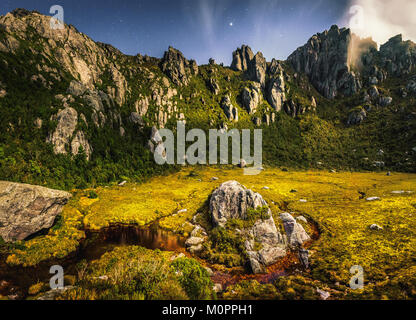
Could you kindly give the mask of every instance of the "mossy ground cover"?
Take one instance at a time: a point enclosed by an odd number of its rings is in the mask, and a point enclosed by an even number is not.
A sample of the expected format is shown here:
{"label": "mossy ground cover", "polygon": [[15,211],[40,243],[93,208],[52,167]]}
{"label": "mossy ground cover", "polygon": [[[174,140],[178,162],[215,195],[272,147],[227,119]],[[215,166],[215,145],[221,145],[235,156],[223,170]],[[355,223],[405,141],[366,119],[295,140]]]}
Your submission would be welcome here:
{"label": "mossy ground cover", "polygon": [[[198,212],[206,212],[209,195],[222,183],[229,180],[236,180],[251,189],[262,194],[269,205],[278,225],[280,213],[284,211],[294,212],[295,217],[301,215],[318,224],[321,234],[319,239],[310,246],[312,269],[306,276],[340,292],[339,298],[373,297],[384,298],[407,298],[415,295],[414,281],[416,273],[416,175],[397,173],[388,176],[384,173],[354,173],[348,172],[332,173],[324,171],[304,171],[288,172],[277,169],[267,169],[258,176],[245,176],[241,169],[221,168],[201,168],[193,167],[174,174],[155,178],[141,185],[129,184],[123,187],[96,188],[97,199],[88,199],[89,191],[80,192],[64,209],[61,225],[47,234],[22,243],[8,256],[8,263],[32,265],[52,257],[62,257],[74,250],[83,236],[83,229],[99,229],[112,224],[132,224],[145,225],[158,219],[161,227],[186,235],[192,230],[191,219]],[[356,264],[362,266],[365,273],[365,291],[348,291],[347,287],[351,276],[349,269]],[[379,224],[384,230],[374,231],[369,229],[370,224]],[[380,197],[380,201],[367,201],[366,197]],[[410,193],[397,194],[392,191],[414,191]]]}

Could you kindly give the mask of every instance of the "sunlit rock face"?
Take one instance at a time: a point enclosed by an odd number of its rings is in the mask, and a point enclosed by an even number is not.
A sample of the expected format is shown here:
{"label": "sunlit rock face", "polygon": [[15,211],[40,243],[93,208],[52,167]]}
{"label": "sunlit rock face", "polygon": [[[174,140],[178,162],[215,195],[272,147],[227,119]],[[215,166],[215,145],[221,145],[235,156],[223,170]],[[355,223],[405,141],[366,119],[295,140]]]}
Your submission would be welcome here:
{"label": "sunlit rock face", "polygon": [[362,86],[358,76],[354,72],[350,70],[349,61],[349,49],[352,35],[350,30],[344,28],[340,29],[336,26],[332,26],[330,30],[317,34],[310,38],[307,44],[297,49],[288,59],[297,72],[305,73],[319,92],[328,98],[334,98],[339,94],[350,96],[358,92]]}

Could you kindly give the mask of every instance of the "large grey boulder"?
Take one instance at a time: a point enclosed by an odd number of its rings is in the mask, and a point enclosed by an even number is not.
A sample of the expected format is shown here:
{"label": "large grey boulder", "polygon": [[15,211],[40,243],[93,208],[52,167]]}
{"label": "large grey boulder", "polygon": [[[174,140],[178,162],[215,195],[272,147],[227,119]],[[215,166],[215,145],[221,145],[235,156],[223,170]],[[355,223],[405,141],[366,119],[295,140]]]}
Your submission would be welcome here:
{"label": "large grey boulder", "polygon": [[62,191],[50,189],[38,186],[0,181],[0,235],[7,243],[16,240],[23,240],[33,234],[44,229],[50,228],[53,224],[57,215],[61,213],[63,207],[71,197],[70,193]]}
{"label": "large grey boulder", "polygon": [[350,112],[348,116],[347,123],[348,126],[357,125],[361,124],[367,117],[367,113],[364,109],[360,108],[361,109],[354,110]]}
{"label": "large grey boulder", "polygon": [[[279,258],[284,257],[287,251],[286,237],[280,233],[277,229],[270,209],[268,209],[268,217],[259,218],[252,227],[240,231],[241,236],[245,239],[245,247],[251,268],[254,273],[261,273],[265,272],[267,267],[277,262]],[[214,226],[225,227],[228,220],[233,219],[247,220],[249,209],[255,209],[267,207],[267,203],[260,194],[254,192],[246,188],[236,181],[228,181],[223,184],[217,189],[213,193],[210,200],[210,210]]]}
{"label": "large grey boulder", "polygon": [[214,226],[219,226],[224,227],[229,219],[238,219],[247,220],[247,212],[249,208],[255,209],[266,206],[267,204],[260,194],[254,192],[246,188],[237,181],[229,181],[224,183],[212,193],[210,201],[210,210]]}

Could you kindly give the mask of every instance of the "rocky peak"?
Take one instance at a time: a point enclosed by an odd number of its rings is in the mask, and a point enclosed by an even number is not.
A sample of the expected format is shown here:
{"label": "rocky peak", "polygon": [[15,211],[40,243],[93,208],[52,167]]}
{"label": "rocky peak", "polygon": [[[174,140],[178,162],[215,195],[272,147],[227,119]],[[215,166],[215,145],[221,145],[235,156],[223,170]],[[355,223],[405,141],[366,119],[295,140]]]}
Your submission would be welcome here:
{"label": "rocky peak", "polygon": [[250,47],[246,45],[242,45],[242,47],[237,49],[233,54],[233,60],[230,68],[236,71],[247,71],[249,66],[249,64],[254,57],[254,55]]}
{"label": "rocky peak", "polygon": [[416,44],[411,41],[404,41],[401,34],[391,38],[388,42],[380,46],[380,52],[379,52],[382,63],[382,67],[391,75],[395,76],[399,76],[410,73],[416,65]]}
{"label": "rocky peak", "polygon": [[358,77],[350,70],[349,63],[349,51],[351,40],[351,30],[344,28],[340,29],[334,25],[330,30],[317,34],[310,38],[307,44],[297,49],[288,59],[297,72],[305,73],[309,78],[311,82],[321,94],[328,98],[334,98],[339,94],[350,96],[354,94],[360,90],[361,84]]}
{"label": "rocky peak", "polygon": [[193,60],[188,61],[180,51],[171,47],[169,47],[168,51],[166,51],[160,65],[162,70],[172,81],[174,83],[179,86],[188,85],[191,77],[198,74],[198,67],[195,61]]}
{"label": "rocky peak", "polygon": [[266,60],[261,52],[258,52],[250,62],[248,71],[249,79],[256,82],[260,83],[263,88],[265,87],[266,78],[266,74],[267,64]]}

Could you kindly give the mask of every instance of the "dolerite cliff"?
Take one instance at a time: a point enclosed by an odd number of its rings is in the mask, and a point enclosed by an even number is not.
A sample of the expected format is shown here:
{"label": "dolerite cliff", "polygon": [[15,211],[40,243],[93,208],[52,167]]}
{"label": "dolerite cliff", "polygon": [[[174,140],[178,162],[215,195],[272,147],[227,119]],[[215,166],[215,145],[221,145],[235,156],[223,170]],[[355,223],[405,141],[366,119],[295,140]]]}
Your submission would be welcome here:
{"label": "dolerite cliff", "polygon": [[306,45],[296,50],[293,54],[289,56],[288,60],[298,72],[306,73],[313,84],[321,94],[328,98],[334,98],[339,94],[350,96],[358,92],[362,87],[359,77],[351,69],[349,63],[349,52],[352,36],[350,29],[340,29],[336,26],[332,26],[330,30],[316,35],[311,38]]}
{"label": "dolerite cliff", "polygon": [[[176,121],[183,121],[189,126],[201,128],[251,128],[262,127],[277,135],[287,132],[298,132],[297,137],[290,138],[299,142],[295,150],[301,149],[316,137],[306,137],[302,128],[291,119],[321,119],[338,131],[363,125],[381,111],[401,126],[399,143],[391,144],[392,152],[402,154],[403,159],[410,158],[413,146],[413,109],[416,86],[415,68],[416,58],[416,45],[397,36],[378,48],[371,39],[359,39],[348,29],[333,26],[327,31],[314,35],[305,46],[299,48],[285,61],[267,60],[261,52],[254,53],[246,44],[234,52],[231,67],[225,67],[211,59],[207,65],[198,65],[194,60],[188,59],[177,49],[170,47],[161,58],[138,55],[129,57],[110,45],[96,42],[69,24],[61,30],[53,30],[50,26],[51,17],[20,9],[0,17],[0,121],[2,133],[0,144],[6,146],[5,159],[14,158],[16,148],[32,150],[22,157],[21,162],[30,164],[26,171],[37,172],[38,154],[52,150],[54,154],[71,159],[83,157],[102,166],[117,161],[120,169],[140,156],[140,165],[136,161],[134,170],[149,165],[154,149],[149,142],[152,132],[159,128],[176,126]],[[319,159],[322,154],[300,156],[300,159]],[[384,148],[385,138],[374,143],[374,148]],[[17,167],[9,161],[1,164],[9,170]],[[284,158],[291,158],[294,150],[284,150]],[[103,181],[115,178],[115,174],[108,174]]]}

